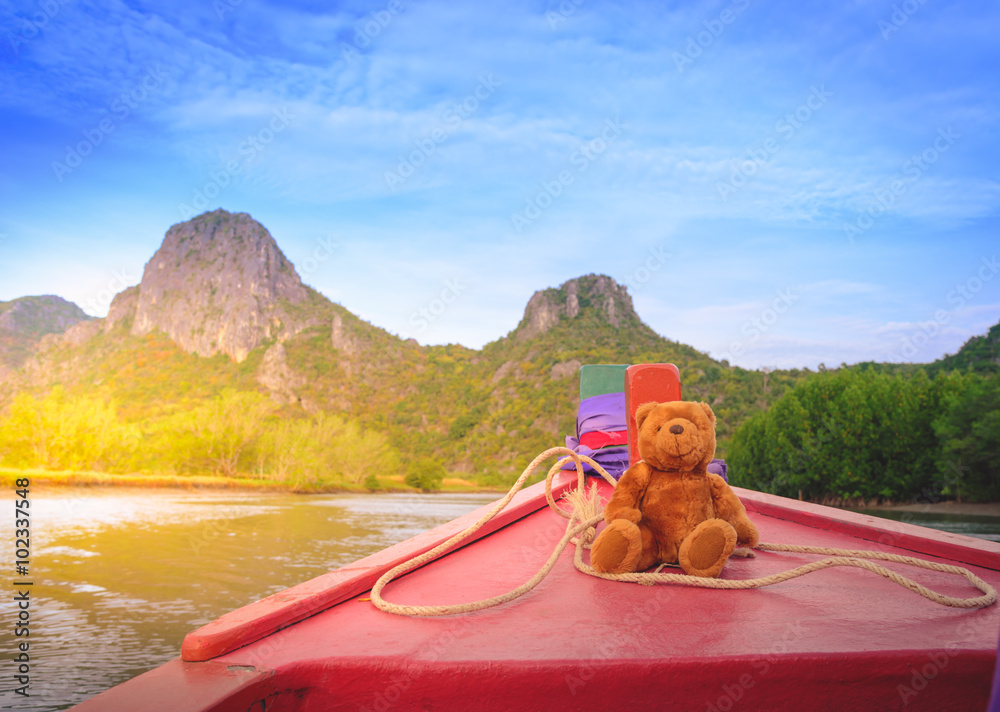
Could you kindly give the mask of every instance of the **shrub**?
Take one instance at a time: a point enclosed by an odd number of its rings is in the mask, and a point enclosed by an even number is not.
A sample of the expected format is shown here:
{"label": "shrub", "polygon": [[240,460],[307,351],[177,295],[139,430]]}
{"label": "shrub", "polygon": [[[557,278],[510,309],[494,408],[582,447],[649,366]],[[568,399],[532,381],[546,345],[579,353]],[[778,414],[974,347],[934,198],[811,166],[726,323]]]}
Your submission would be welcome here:
{"label": "shrub", "polygon": [[409,486],[419,488],[425,492],[440,489],[445,473],[444,467],[440,462],[430,458],[424,458],[413,464],[403,480]]}

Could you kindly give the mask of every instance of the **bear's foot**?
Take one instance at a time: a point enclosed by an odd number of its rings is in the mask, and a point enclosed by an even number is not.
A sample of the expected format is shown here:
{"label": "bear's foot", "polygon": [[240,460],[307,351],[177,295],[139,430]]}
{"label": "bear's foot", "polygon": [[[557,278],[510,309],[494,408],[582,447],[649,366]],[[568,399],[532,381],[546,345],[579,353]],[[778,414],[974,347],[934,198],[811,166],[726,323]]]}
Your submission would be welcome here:
{"label": "bear's foot", "polygon": [[678,554],[678,561],[684,572],[689,575],[703,577],[717,577],[735,548],[737,537],[735,529],[726,521],[719,519],[710,519],[699,524],[682,542]]}
{"label": "bear's foot", "polygon": [[591,546],[591,564],[598,573],[630,573],[636,571],[642,551],[642,537],[638,525],[624,519],[616,519],[606,526]]}

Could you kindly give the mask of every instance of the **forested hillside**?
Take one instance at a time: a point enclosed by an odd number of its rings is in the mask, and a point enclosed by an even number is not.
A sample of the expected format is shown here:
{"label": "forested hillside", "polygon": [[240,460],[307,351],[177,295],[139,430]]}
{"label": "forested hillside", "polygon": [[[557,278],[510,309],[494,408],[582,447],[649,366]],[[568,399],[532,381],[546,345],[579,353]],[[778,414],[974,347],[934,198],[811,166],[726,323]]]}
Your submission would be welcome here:
{"label": "forested hillside", "polygon": [[687,397],[709,400],[720,415],[720,445],[724,450],[737,424],[803,378],[804,372],[761,373],[734,368],[653,332],[636,314],[626,289],[604,275],[587,275],[534,294],[517,329],[477,351],[455,345],[422,347],[368,323],[304,285],[267,230],[247,215],[213,211],[171,228],[147,266],[141,283],[116,295],[107,318],[77,325],[38,344],[21,368],[0,378],[0,462],[4,466],[115,472],[242,475],[313,487],[362,482],[368,477],[446,470],[489,484],[506,484],[538,451],[559,443],[574,430],[579,366],[588,363],[674,362],[680,367]]}
{"label": "forested hillside", "polygon": [[[719,419],[719,455],[731,457],[736,479],[747,485],[794,496],[899,498],[914,488],[936,487],[953,460],[985,462],[990,432],[970,446],[968,427],[1000,429],[979,418],[982,409],[994,408],[998,326],[954,356],[929,366],[865,364],[835,372],[748,371],[656,334],[639,317],[625,288],[606,275],[586,275],[534,293],[517,328],[478,351],[455,345],[422,347],[366,322],[304,284],[266,229],[247,215],[213,211],[171,228],[138,284],[116,295],[107,318],[56,329],[30,349],[17,370],[0,371],[0,466],[176,475],[207,474],[260,478],[305,489],[367,484],[406,474],[432,484],[447,472],[495,486],[509,483],[538,451],[560,444],[574,429],[581,364],[674,362],[680,369],[685,398],[710,402]],[[969,479],[962,496],[993,497]],[[937,488],[946,495],[960,493],[951,484]],[[839,456],[846,447],[869,455]],[[950,374],[956,368],[974,370],[978,375]]]}
{"label": "forested hillside", "polygon": [[159,330],[135,337],[127,316],[77,344],[75,338],[52,342],[11,381],[4,383],[5,409],[0,432],[3,465],[118,472],[239,474],[293,482],[304,487],[364,482],[365,472],[400,473],[428,460],[486,484],[506,484],[538,451],[559,443],[574,430],[579,366],[586,363],[674,362],[681,368],[686,396],[712,401],[720,417],[720,443],[724,446],[736,422],[773,399],[805,375],[798,372],[761,373],[724,366],[692,348],[657,336],[623,303],[617,327],[606,320],[607,290],[620,289],[607,277],[588,276],[546,291],[555,304],[575,290],[581,307],[574,317],[563,314],[540,334],[528,329],[538,311],[529,308],[519,328],[478,352],[457,345],[424,347],[399,339],[360,320],[314,292],[293,311],[303,323],[318,322],[285,341],[265,340],[238,363],[222,353],[207,358],[186,352]]}
{"label": "forested hillside", "polygon": [[[769,408],[755,413],[738,428],[731,450],[731,471],[734,484],[791,497],[837,503],[959,500],[1000,501],[1000,372],[984,353],[984,337],[976,337],[958,353],[927,366],[908,369],[885,369],[869,364],[814,375],[790,390]],[[1000,326],[992,327],[990,335],[1000,332]]]}

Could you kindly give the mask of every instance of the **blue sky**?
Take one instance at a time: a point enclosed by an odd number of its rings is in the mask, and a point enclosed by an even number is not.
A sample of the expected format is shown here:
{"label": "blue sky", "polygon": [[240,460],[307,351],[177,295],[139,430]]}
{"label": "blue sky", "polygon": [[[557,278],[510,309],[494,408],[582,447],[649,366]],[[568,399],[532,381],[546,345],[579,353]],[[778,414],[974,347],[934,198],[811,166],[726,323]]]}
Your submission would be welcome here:
{"label": "blue sky", "polygon": [[426,344],[456,342],[476,348],[514,329],[532,292],[587,273],[604,273],[628,285],[639,315],[659,333],[745,367],[812,367],[869,360],[927,362],[956,349],[1000,319],[1000,113],[1000,6],[940,1],[611,3],[586,0],[489,4],[464,2],[268,3],[255,0],[200,2],[0,2],[0,101],[5,131],[0,132],[0,299],[53,292],[103,316],[113,293],[136,282],[169,226],[207,208],[248,212],[268,228],[308,283],[371,323]]}

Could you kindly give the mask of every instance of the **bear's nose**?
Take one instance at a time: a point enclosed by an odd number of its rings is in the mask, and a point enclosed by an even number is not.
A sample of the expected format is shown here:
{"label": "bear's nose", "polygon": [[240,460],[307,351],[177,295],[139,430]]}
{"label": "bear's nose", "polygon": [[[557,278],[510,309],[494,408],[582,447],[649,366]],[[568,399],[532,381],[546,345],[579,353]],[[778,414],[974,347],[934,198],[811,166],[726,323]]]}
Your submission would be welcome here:
{"label": "bear's nose", "polygon": [[670,427],[669,430],[672,433],[676,435],[683,433],[684,429],[682,425],[676,424]]}

